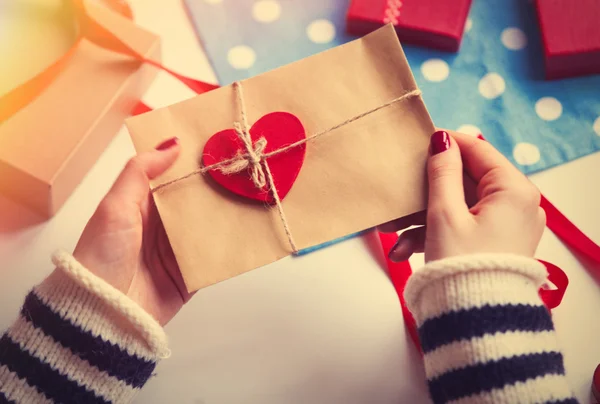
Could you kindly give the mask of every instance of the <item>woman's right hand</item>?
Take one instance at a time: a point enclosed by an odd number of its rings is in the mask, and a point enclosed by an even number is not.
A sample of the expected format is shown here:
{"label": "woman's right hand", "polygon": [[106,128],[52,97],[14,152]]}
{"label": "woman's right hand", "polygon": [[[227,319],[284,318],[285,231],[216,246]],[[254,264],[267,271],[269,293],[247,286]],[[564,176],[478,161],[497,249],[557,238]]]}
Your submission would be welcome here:
{"label": "woman's right hand", "polygon": [[[453,132],[439,131],[432,135],[428,163],[429,198],[426,215],[415,214],[381,225],[380,230],[384,232],[394,232],[416,225],[425,225],[404,231],[389,254],[392,261],[406,261],[414,252],[425,252],[425,262],[459,255],[483,253],[507,253],[533,257],[545,227],[545,214],[540,205],[540,194],[537,188],[488,142],[471,136]],[[464,172],[476,183],[476,199],[471,207],[467,204],[463,182]]]}

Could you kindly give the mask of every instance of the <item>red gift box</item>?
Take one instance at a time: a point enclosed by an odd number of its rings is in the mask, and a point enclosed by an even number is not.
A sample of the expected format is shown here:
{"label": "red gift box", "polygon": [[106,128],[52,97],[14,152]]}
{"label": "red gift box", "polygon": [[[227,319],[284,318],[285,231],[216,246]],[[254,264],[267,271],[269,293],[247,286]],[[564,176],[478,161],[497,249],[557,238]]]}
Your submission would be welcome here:
{"label": "red gift box", "polygon": [[359,35],[364,35],[388,23],[393,24],[401,42],[453,52],[458,51],[464,31],[466,20],[472,1],[470,0],[352,0],[347,15],[347,30],[350,34]]}
{"label": "red gift box", "polygon": [[554,79],[600,73],[600,30],[598,26],[600,22],[600,0],[536,0],[537,13],[542,35],[543,48],[545,57],[546,79]]}

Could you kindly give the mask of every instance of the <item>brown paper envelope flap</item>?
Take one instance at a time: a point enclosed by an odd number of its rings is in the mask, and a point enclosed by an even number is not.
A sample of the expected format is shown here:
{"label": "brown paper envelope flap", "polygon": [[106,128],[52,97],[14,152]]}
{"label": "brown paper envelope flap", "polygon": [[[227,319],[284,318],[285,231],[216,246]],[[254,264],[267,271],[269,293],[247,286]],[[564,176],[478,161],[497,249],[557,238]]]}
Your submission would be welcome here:
{"label": "brown paper envelope flap", "polygon": [[[0,159],[9,165],[13,165],[46,183],[50,183],[60,168],[76,149],[86,134],[114,101],[120,90],[137,70],[141,64],[127,56],[120,55],[101,48],[87,41],[82,41],[77,50],[65,69],[44,92],[27,106],[0,126]],[[149,54],[154,53],[159,44],[157,37],[136,26],[126,19],[100,6],[92,6],[90,10],[100,9],[110,17],[119,16],[120,20],[111,21],[112,28],[121,27],[125,37],[142,46],[139,50]]]}
{"label": "brown paper envelope flap", "polygon": [[[283,208],[298,248],[307,248],[424,209],[426,199],[425,167],[429,137],[435,129],[420,97],[412,97],[364,117],[308,143],[305,160],[297,180],[283,202]],[[242,82],[250,125],[269,112],[286,111],[296,115],[302,122],[309,136],[339,124],[417,88],[392,26],[387,26],[366,37]],[[284,257],[291,251],[277,210],[233,195],[215,184],[208,176],[196,175],[162,189],[153,195],[188,288],[194,290],[221,281]],[[204,145],[211,136],[240,120],[240,111],[233,86],[226,86],[175,105],[127,120],[137,152],[150,150],[167,137],[179,136],[182,147],[181,157],[168,172],[151,183],[153,187],[186,174],[198,168]]]}

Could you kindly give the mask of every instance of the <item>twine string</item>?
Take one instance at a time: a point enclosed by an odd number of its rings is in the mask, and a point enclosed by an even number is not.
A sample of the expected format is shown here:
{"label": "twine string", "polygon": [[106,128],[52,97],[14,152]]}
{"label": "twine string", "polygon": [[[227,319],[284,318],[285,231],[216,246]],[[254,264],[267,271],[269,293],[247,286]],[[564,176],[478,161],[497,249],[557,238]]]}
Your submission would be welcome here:
{"label": "twine string", "polygon": [[150,190],[154,193],[168,186],[199,174],[204,174],[209,171],[217,169],[226,176],[249,170],[250,176],[255,186],[261,190],[265,188],[271,193],[290,246],[295,254],[298,251],[283,209],[282,203],[275,185],[273,176],[266,159],[290,150],[318,138],[394,104],[421,95],[420,89],[415,89],[380,105],[348,119],[327,129],[278,149],[265,153],[267,141],[263,136],[253,144],[249,131],[250,127],[248,123],[245,100],[241,82],[234,82],[233,86],[237,94],[237,101],[240,108],[241,122],[233,122],[234,130],[244,146],[245,153],[238,152],[235,156],[211,165],[201,167],[189,173],[161,184]]}
{"label": "twine string", "polygon": [[[246,168],[250,168],[251,176],[253,183],[258,189],[262,189],[267,185],[275,203],[282,224],[290,246],[294,254],[298,251],[277,190],[271,170],[263,153],[267,143],[266,139],[262,137],[256,142],[256,146],[253,146],[251,137],[249,132],[250,128],[247,120],[245,100],[243,93],[243,85],[239,82],[235,82],[234,87],[237,91],[237,98],[242,120],[242,124],[235,122],[234,127],[238,136],[242,141],[246,150],[246,157],[241,157],[224,166],[219,168],[222,173],[228,175],[239,172]],[[239,163],[240,159],[247,163]]]}
{"label": "twine string", "polygon": [[266,139],[262,136],[253,146],[251,143],[251,139],[245,140],[251,136],[246,135],[241,126],[236,122],[234,125],[235,130],[241,140],[242,139],[244,146],[246,150],[246,154],[237,153],[237,158],[221,167],[217,168],[225,175],[230,175],[241,172],[246,169],[250,168],[251,178],[255,186],[259,189],[263,189],[267,185],[264,171],[261,164],[264,158],[264,153],[267,143]]}
{"label": "twine string", "polygon": [[267,185],[265,173],[262,167],[263,155],[267,142],[265,138],[261,137],[254,146],[249,132],[250,128],[247,117],[243,87],[240,82],[235,82],[234,87],[236,90],[238,104],[240,108],[241,122],[234,122],[233,126],[239,138],[242,142],[246,151],[246,156],[239,155],[238,159],[218,169],[224,174],[229,175],[240,172],[249,167],[252,179],[254,184],[258,189],[262,189]]}

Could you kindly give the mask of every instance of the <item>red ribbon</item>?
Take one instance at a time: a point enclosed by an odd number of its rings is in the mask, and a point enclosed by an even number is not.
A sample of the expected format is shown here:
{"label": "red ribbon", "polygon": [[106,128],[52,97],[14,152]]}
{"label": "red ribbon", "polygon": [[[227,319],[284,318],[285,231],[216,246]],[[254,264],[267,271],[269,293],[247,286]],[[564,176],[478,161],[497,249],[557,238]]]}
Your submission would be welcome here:
{"label": "red ribbon", "polygon": [[539,260],[538,261],[545,265],[548,272],[548,280],[553,283],[556,289],[540,289],[539,293],[540,297],[549,310],[558,307],[562,301],[569,283],[568,277],[565,272],[555,265],[545,261]]}
{"label": "red ribbon", "polygon": [[392,261],[387,257],[389,253],[397,240],[397,236],[393,233],[386,234],[378,231],[378,234],[386,261],[388,272],[399,298],[406,328],[413,342],[419,351],[421,351],[420,341],[418,335],[416,323],[406,304],[404,297],[404,289],[412,271],[409,260],[397,263]]}
{"label": "red ribbon", "polygon": [[594,242],[587,236],[576,226],[546,198],[542,195],[540,206],[545,210],[547,217],[547,225],[558,238],[560,239],[577,254],[587,259],[591,265],[591,269],[595,272],[595,275],[600,275],[600,246]]}

